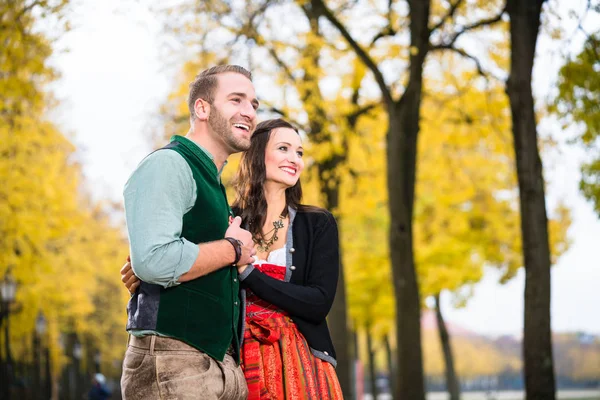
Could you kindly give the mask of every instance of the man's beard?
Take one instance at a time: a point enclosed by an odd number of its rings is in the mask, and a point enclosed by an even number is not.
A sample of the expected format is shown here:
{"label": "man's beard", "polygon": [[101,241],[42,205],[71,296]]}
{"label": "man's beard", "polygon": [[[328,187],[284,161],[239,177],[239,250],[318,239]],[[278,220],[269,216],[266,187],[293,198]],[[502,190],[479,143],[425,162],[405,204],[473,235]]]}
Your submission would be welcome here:
{"label": "man's beard", "polygon": [[208,122],[211,129],[220,137],[221,137],[226,145],[236,152],[246,151],[250,146],[250,140],[245,138],[236,136],[232,131],[232,127],[229,122],[220,112],[217,107],[213,105],[210,112]]}

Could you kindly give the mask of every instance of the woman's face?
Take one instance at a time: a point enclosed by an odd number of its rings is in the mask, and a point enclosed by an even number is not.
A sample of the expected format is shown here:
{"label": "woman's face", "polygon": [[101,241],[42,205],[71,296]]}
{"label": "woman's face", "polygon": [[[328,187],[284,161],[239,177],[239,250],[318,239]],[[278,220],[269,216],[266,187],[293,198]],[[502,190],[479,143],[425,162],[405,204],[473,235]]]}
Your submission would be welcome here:
{"label": "woman's face", "polygon": [[286,187],[291,187],[296,184],[304,167],[303,154],[303,149],[299,134],[292,129],[288,128],[277,128],[272,131],[266,147],[265,154],[266,182],[270,182],[279,183]]}

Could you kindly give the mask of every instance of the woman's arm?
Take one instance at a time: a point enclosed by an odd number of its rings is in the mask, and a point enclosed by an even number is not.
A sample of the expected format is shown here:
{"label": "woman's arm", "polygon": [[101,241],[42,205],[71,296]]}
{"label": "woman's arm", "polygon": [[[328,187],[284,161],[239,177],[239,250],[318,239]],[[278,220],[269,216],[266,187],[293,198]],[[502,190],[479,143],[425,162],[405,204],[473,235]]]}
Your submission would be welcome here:
{"label": "woman's arm", "polygon": [[313,244],[311,264],[307,266],[309,273],[307,280],[304,285],[293,284],[272,278],[255,269],[243,279],[242,284],[250,289],[259,297],[289,313],[315,323],[323,321],[329,312],[335,296],[339,271],[339,245],[337,225],[333,216],[329,213],[323,213],[322,223],[318,225]]}

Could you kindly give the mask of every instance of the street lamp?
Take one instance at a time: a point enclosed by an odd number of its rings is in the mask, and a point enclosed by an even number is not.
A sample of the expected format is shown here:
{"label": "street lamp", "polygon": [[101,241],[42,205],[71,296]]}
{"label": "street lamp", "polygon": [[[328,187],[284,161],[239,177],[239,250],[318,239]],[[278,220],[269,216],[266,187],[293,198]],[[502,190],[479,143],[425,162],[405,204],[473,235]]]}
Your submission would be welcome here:
{"label": "street lamp", "polygon": [[[17,283],[12,275],[9,268],[6,272],[4,278],[0,283],[0,292],[3,302],[9,304],[15,301],[16,293]],[[5,313],[8,314],[8,310],[6,310]]]}
{"label": "street lamp", "polygon": [[82,354],[82,347],[80,343],[79,342],[75,342],[73,346],[73,356],[77,361],[81,360]]}
{"label": "street lamp", "polygon": [[75,396],[72,398],[76,399],[80,398],[82,394],[81,387],[82,389],[81,380],[80,361],[82,357],[82,346],[79,342],[75,336],[75,341],[73,345],[72,353],[74,361],[73,367],[74,373],[74,390]]}
{"label": "street lamp", "polygon": [[45,317],[43,313],[40,311],[36,319],[35,326],[36,331],[39,337],[43,337],[46,331],[47,327],[47,322]]}

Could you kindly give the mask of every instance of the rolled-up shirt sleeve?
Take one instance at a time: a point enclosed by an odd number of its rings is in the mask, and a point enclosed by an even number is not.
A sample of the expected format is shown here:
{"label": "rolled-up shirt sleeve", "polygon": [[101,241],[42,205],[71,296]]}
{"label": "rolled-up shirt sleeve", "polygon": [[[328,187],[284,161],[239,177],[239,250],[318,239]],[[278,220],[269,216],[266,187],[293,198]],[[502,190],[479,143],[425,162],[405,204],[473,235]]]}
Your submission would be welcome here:
{"label": "rolled-up shirt sleeve", "polygon": [[181,237],[184,215],[194,206],[196,199],[196,186],[191,169],[185,160],[177,152],[170,150],[159,150],[146,157],[132,174],[125,186],[124,193],[125,212],[130,245],[130,251],[133,271],[142,281],[168,287],[177,285],[180,276],[189,271],[198,256],[199,246]]}

